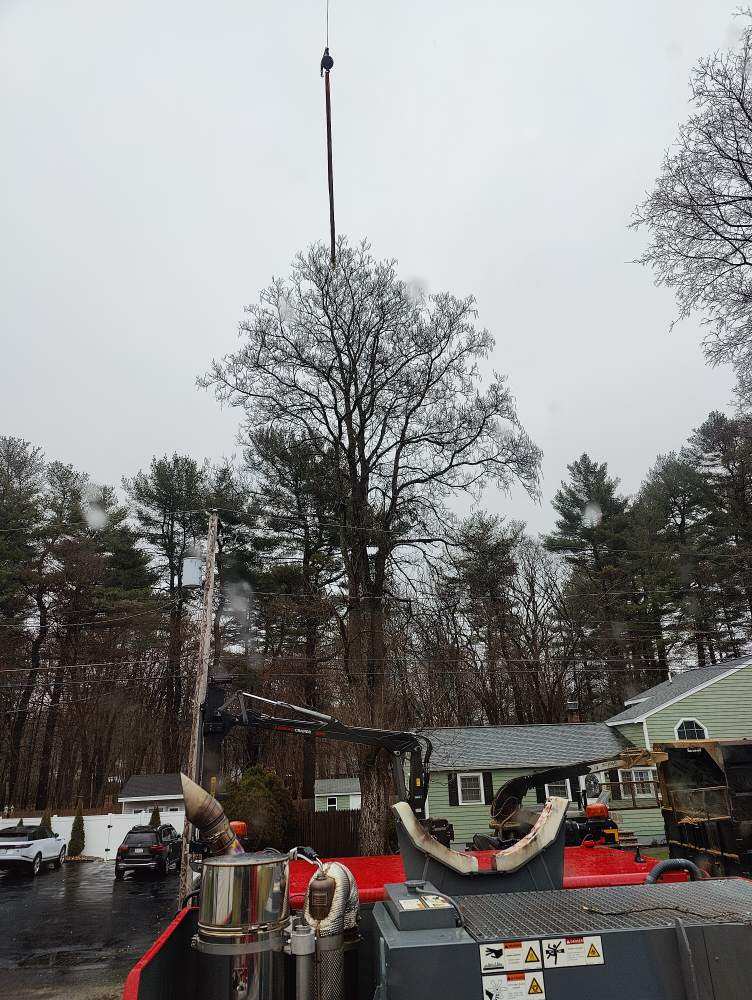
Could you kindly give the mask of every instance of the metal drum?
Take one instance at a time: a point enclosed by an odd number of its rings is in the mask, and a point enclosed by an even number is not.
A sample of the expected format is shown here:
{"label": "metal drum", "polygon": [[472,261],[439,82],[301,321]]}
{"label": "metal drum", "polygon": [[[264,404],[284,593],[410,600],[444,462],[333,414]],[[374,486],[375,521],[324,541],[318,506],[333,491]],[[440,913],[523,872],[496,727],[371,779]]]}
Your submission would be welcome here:
{"label": "metal drum", "polygon": [[289,915],[289,859],[287,855],[269,851],[253,854],[226,855],[210,858],[204,861],[198,922],[199,935],[203,940],[226,941],[262,928],[272,929],[285,924]]}
{"label": "metal drum", "polygon": [[237,1000],[275,1000],[284,994],[284,960],[282,931],[289,917],[289,857],[274,851],[253,854],[223,855],[207,859],[203,866],[196,946],[203,955],[229,962],[229,996]]}

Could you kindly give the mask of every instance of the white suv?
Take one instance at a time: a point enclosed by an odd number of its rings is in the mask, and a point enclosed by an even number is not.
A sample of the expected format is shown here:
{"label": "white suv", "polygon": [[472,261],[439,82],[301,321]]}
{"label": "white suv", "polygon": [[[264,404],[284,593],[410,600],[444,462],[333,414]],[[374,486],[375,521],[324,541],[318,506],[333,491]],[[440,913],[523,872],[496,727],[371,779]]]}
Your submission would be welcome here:
{"label": "white suv", "polygon": [[41,826],[14,826],[0,829],[0,869],[23,868],[33,877],[39,873],[43,864],[52,864],[57,870],[62,866],[66,855],[66,846],[60,836]]}

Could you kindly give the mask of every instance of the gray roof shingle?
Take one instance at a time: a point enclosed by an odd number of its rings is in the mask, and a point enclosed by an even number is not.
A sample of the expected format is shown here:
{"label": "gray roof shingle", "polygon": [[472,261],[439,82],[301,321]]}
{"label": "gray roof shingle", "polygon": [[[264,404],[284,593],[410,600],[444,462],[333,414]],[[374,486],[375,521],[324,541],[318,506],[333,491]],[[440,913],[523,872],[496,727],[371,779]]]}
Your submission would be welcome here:
{"label": "gray roof shingle", "polygon": [[131,798],[155,798],[176,795],[182,797],[182,787],[179,773],[170,773],[166,774],[150,774],[132,775],[126,782],[120,791],[118,799]]}
{"label": "gray roof shingle", "polygon": [[679,697],[690,694],[695,689],[708,682],[719,678],[730,671],[752,664],[752,656],[745,656],[722,662],[716,666],[689,669],[673,676],[672,681],[665,681],[635,696],[637,703],[629,706],[621,712],[607,720],[609,725],[622,724],[641,720],[645,715],[658,709]]}
{"label": "gray roof shingle", "polygon": [[429,765],[429,770],[544,768],[597,759],[617,754],[630,744],[616,729],[610,729],[604,722],[588,723],[489,726],[426,729],[420,732],[431,739],[434,749]]}
{"label": "gray roof shingle", "polygon": [[324,778],[315,780],[315,795],[331,795],[360,794],[360,783],[358,777],[341,777],[337,778]]}

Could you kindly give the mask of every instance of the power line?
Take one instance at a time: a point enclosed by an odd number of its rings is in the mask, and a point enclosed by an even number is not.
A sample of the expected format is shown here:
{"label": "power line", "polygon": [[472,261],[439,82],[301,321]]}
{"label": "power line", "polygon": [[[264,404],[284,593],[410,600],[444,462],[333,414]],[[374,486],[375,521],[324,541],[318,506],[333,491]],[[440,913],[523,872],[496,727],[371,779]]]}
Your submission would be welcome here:
{"label": "power line", "polygon": [[[177,602],[171,601],[163,606],[150,609],[119,618],[102,620],[98,619],[94,619],[90,621],[79,622],[73,621],[63,621],[56,619],[50,619],[47,623],[47,627],[60,626],[68,628],[93,627],[101,627],[108,626],[159,613],[172,607]],[[13,628],[27,630],[29,626],[23,624],[11,623],[0,623],[0,627],[5,628]]]}
{"label": "power line", "polygon": [[72,664],[65,664],[47,665],[34,668],[30,665],[26,667],[0,667],[0,677],[7,673],[20,672],[28,672],[36,668],[40,675],[49,672],[83,669],[106,666],[113,667],[136,665],[142,665],[146,667],[156,667],[164,664],[164,656],[161,663],[139,659],[84,662],[79,662]]}

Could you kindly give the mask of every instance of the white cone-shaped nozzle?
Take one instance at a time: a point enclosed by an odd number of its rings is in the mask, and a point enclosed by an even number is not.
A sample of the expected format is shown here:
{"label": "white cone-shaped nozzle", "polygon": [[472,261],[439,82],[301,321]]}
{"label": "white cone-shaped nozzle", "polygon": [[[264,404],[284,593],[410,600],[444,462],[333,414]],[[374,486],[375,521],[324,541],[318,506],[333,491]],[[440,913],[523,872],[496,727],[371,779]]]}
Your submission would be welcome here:
{"label": "white cone-shaped nozzle", "polygon": [[212,855],[244,853],[243,848],[232,829],[221,805],[213,796],[186,775],[181,773],[181,781],[185,805],[186,817],[197,829],[201,839],[207,843]]}

